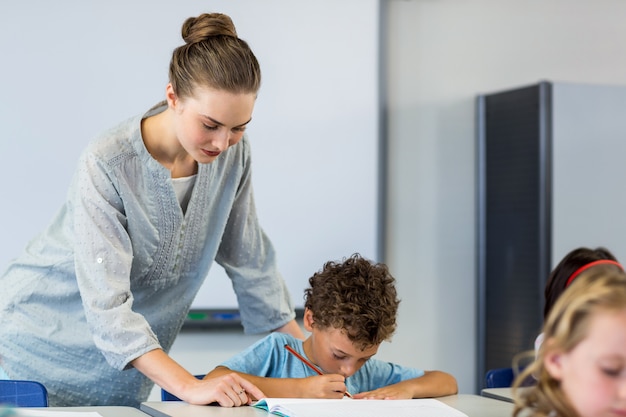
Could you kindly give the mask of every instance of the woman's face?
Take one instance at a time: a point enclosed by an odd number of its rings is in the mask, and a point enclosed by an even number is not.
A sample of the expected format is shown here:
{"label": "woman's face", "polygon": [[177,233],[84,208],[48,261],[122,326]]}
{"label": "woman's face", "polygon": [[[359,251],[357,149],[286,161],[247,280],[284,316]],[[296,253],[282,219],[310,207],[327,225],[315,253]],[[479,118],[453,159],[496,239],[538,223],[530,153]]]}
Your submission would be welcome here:
{"label": "woman's face", "polygon": [[598,310],[590,320],[588,334],[576,347],[569,352],[547,352],[544,362],[547,370],[553,378],[560,381],[563,392],[581,417],[612,416],[626,416],[626,309],[617,312],[604,310]]}
{"label": "woman's face", "polygon": [[247,125],[251,120],[256,97],[255,93],[234,94],[226,91],[197,87],[193,97],[178,98],[173,92],[173,90],[169,84],[167,91],[168,104],[174,112],[173,120],[175,133],[181,145],[191,157],[199,163],[210,163],[229,147],[236,144],[241,140]]}

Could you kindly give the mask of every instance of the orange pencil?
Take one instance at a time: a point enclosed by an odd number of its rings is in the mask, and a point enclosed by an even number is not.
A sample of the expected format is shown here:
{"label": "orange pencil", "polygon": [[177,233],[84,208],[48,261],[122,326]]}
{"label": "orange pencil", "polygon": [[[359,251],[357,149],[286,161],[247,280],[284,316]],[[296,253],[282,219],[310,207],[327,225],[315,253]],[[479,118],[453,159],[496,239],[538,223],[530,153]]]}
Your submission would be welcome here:
{"label": "orange pencil", "polygon": [[[283,346],[291,353],[304,363],[306,365],[316,372],[319,376],[324,374],[315,366],[311,363],[304,357],[297,352],[290,346],[287,343]],[[352,396],[349,392],[345,391],[344,395],[350,398],[352,398]]]}

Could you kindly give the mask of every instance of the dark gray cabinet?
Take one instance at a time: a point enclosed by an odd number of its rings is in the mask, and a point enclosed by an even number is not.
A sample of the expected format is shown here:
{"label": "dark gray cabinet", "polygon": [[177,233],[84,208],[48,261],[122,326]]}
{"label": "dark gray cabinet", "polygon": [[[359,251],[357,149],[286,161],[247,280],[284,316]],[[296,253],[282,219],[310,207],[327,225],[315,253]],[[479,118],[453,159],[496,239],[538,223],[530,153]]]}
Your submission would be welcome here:
{"label": "dark gray cabinet", "polygon": [[566,253],[578,246],[605,246],[626,262],[626,100],[626,87],[546,82],[478,96],[476,101],[477,129],[477,248],[478,302],[478,386],[482,388],[484,372],[488,369],[511,366],[511,360],[516,353],[533,348],[533,343],[542,326],[543,290],[550,271]]}

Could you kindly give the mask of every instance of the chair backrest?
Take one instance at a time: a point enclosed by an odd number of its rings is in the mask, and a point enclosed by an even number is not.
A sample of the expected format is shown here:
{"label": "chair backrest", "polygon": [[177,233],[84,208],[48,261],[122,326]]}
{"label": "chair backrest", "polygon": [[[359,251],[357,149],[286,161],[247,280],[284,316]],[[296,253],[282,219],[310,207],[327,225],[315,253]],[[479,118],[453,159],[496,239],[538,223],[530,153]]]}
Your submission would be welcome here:
{"label": "chair backrest", "polygon": [[[163,389],[161,389],[161,400],[164,401],[181,401],[178,397],[174,395]],[[206,374],[201,374],[203,375],[193,375],[198,379],[203,379],[205,375]]]}
{"label": "chair backrest", "polygon": [[17,407],[48,407],[48,396],[47,391],[43,384],[35,381],[21,380],[0,380],[0,404],[4,404]]}
{"label": "chair backrest", "polygon": [[511,387],[514,379],[514,374],[512,368],[497,368],[488,370],[485,375],[485,388],[498,388]]}

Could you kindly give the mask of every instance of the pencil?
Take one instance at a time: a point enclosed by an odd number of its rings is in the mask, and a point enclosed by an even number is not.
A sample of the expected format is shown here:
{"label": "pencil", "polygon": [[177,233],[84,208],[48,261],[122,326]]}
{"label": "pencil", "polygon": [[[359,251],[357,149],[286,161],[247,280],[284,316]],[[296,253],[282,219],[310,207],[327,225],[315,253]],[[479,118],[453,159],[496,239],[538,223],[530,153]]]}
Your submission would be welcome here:
{"label": "pencil", "polygon": [[[315,366],[304,357],[294,350],[290,345],[286,344],[284,346],[286,349],[300,360],[319,375],[323,375],[323,373]],[[352,396],[347,390],[344,394],[344,395],[350,398],[352,398]]]}

